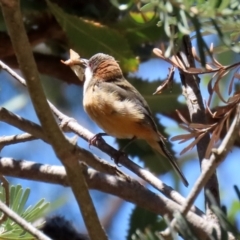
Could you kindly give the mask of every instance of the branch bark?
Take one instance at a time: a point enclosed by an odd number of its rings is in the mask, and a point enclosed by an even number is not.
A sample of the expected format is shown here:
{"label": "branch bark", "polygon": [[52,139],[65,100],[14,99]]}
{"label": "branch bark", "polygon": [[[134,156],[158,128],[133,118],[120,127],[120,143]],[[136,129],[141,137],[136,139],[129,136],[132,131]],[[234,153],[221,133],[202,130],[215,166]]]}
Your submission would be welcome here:
{"label": "branch bark", "polygon": [[[233,146],[236,139],[239,135],[240,127],[240,104],[238,104],[235,116],[232,122],[227,134],[223,140],[221,144],[217,149],[213,149],[212,152],[210,159],[205,163],[206,165],[201,174],[195,183],[195,184],[188,196],[183,206],[182,205],[181,213],[185,216],[187,214],[201,190],[205,185],[220,164],[226,157],[228,153],[231,149]],[[163,232],[162,235],[167,237],[170,236],[170,230],[169,228]],[[174,219],[171,223],[171,228],[175,227],[176,223],[176,219]],[[217,228],[218,239],[221,239],[221,234],[219,230],[221,229]],[[228,232],[228,239],[235,239],[230,232],[229,234]]]}
{"label": "branch bark", "polygon": [[20,5],[18,0],[0,0],[1,6],[6,25],[10,36],[14,51],[17,57],[20,68],[26,80],[29,93],[34,107],[41,124],[46,137],[52,146],[56,154],[66,168],[67,176],[80,209],[91,239],[108,239],[100,223],[97,214],[92,202],[83,173],[84,170],[82,165],[78,163],[78,156],[75,152],[75,148],[66,139],[56,123],[48,104],[42,87],[40,81],[37,69],[25,29],[22,20],[23,18],[20,11]]}
{"label": "branch bark", "polygon": [[[190,116],[192,123],[199,123],[203,124],[206,123],[206,119],[205,110],[201,93],[199,85],[200,80],[197,75],[189,74],[180,71],[181,83],[182,81],[183,95],[185,96]],[[178,56],[187,67],[195,67],[194,58],[192,52],[192,46],[190,38],[188,35],[184,35],[182,42],[182,47],[181,51],[185,54],[183,55],[179,51]],[[207,159],[205,159],[205,155],[208,145],[210,141],[210,135],[206,134],[197,144],[197,150],[202,172],[206,170],[206,164]],[[215,171],[208,181],[205,186],[204,191],[208,190],[211,192],[220,207],[220,199],[218,181],[217,176]],[[208,219],[217,222],[219,221],[211,209],[205,193],[205,202],[206,214]]]}
{"label": "branch bark", "polygon": [[[155,194],[140,184],[135,180],[131,179],[131,181],[118,177],[104,174],[88,168],[84,173],[89,188],[94,189],[117,196],[157,214],[164,215],[166,214],[171,217],[174,212],[181,210],[181,206],[170,200],[160,195]],[[0,172],[5,175],[15,177],[31,180],[38,181],[66,186],[70,186],[67,178],[65,169],[60,166],[51,166],[23,160],[15,160],[11,158],[0,158]],[[189,211],[186,217],[199,238],[200,239],[206,239],[212,232],[213,228],[217,228],[217,225],[210,223],[202,218]]]}
{"label": "branch bark", "polygon": [[[127,168],[141,178],[150,184],[155,188],[174,201],[180,204],[184,204],[185,198],[172,188],[164,183],[150,172],[140,167],[129,159],[129,158],[123,155],[117,160],[123,165]],[[60,125],[62,129],[68,131],[72,131],[85,140],[88,141],[95,135],[77,123],[76,119],[70,118],[57,109],[49,100],[48,102],[50,107],[52,111],[55,115],[60,121]],[[23,124],[19,123],[19,120],[23,121],[23,118],[18,117],[14,114],[9,114],[5,111],[8,111],[3,109],[0,112],[0,119],[21,129],[21,130],[29,132],[36,136],[40,138],[45,139],[43,135],[35,132],[35,130],[30,128],[35,124],[31,123],[27,128],[23,128]],[[103,139],[99,139],[96,143],[95,146],[107,154],[112,158],[118,154],[118,151],[111,146],[106,143]],[[0,60],[0,65],[4,69],[10,74],[18,81],[26,87],[25,80]],[[98,164],[99,160],[95,156],[95,162],[93,158],[86,159],[87,155],[82,155],[82,159],[88,164],[98,170],[105,172],[105,171],[100,169],[100,167],[105,167]],[[194,206],[191,210],[196,213],[200,216],[204,216],[203,212]],[[106,161],[102,160],[101,161],[105,166],[109,165]],[[16,116],[15,120],[10,118]],[[28,122],[28,120],[24,120]],[[4,115],[7,114],[8,116]]]}

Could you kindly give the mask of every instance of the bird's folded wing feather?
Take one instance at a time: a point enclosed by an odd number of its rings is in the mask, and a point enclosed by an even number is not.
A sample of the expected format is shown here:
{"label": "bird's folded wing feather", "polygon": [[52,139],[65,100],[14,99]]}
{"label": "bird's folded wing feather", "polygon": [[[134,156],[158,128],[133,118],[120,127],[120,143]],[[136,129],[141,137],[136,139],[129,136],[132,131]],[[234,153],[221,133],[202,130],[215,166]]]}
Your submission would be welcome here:
{"label": "bird's folded wing feather", "polygon": [[113,93],[113,91],[120,101],[124,101],[127,100],[133,102],[136,107],[144,116],[144,117],[141,122],[141,124],[151,126],[158,133],[157,128],[155,122],[154,122],[152,114],[146,101],[138,91],[138,90],[131,85],[127,80],[123,81],[121,77],[121,79],[114,78],[116,79],[110,80],[106,82],[100,82],[99,81],[98,86],[102,91],[109,92]]}

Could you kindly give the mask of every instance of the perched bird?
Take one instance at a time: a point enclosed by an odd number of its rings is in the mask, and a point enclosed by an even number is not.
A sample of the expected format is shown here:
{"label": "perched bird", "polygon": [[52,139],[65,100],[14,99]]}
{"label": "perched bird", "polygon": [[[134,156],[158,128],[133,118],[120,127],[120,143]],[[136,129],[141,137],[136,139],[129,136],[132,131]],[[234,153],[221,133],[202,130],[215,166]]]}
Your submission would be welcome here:
{"label": "perched bird", "polygon": [[185,186],[189,186],[187,181],[177,164],[173,156],[167,148],[164,138],[158,130],[153,118],[152,114],[147,103],[140,93],[125,79],[118,63],[113,57],[102,53],[98,53],[90,58],[88,61],[84,59],[80,60],[85,69],[85,75],[83,99],[83,105],[85,110],[91,118],[94,121],[109,135],[122,139],[132,138],[143,139],[154,149],[167,158],[183,182]]}

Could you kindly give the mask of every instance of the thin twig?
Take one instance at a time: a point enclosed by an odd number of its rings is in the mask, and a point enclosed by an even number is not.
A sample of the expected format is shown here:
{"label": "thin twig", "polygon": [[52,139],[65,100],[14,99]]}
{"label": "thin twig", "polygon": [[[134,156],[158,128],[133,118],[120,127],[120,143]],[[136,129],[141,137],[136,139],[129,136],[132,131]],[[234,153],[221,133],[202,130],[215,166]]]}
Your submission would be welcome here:
{"label": "thin twig", "polygon": [[[42,129],[39,125],[21,117],[11,112],[4,108],[0,108],[0,120],[18,128],[22,130],[23,131],[28,132],[29,136],[36,139],[40,139],[46,142],[48,142],[44,133]],[[74,143],[72,143],[76,149],[75,150],[78,155],[80,160],[85,162],[90,166],[100,171],[105,172],[109,174],[121,176],[127,178],[127,175],[120,171],[116,166],[111,164],[104,160],[99,158],[90,152],[82,148],[81,148]]]}
{"label": "thin twig", "polygon": [[[236,114],[228,131],[225,137],[220,145],[217,149],[213,149],[212,152],[213,152],[210,158],[205,163],[206,165],[203,170],[201,174],[195,183],[184,204],[182,207],[181,211],[182,215],[186,216],[189,210],[193,204],[196,198],[202,189],[215,171],[216,169],[223,161],[226,157],[228,153],[231,149],[236,139],[239,135],[240,125],[240,105],[239,103],[238,108]],[[175,227],[176,222],[175,218],[171,223],[171,228]],[[163,232],[164,236],[169,234],[169,228],[168,230]]]}
{"label": "thin twig", "polygon": [[[166,214],[171,217],[174,211],[180,211],[181,206],[161,195],[158,195],[146,188],[137,181],[133,179],[129,181],[120,177],[104,174],[88,168],[84,173],[89,188],[117,196],[127,201],[131,202],[156,214],[164,215]],[[49,183],[66,186],[70,186],[67,178],[65,169],[60,166],[54,166],[32,162],[24,160],[15,160],[11,158],[0,158],[0,172],[5,175],[8,176]],[[213,228],[217,227],[203,218],[198,216],[190,211],[187,216],[187,219],[200,239],[205,239],[207,235],[210,235]]]}
{"label": "thin twig", "polygon": [[24,134],[19,134],[8,136],[4,136],[0,137],[0,149],[1,149],[6,146],[13,144],[14,144],[30,141],[38,139],[32,135],[28,133],[22,133]]}
{"label": "thin twig", "polygon": [[[10,196],[9,183],[6,178],[2,175],[0,173],[0,179],[2,183],[0,184],[2,185],[5,192],[5,202],[6,206],[8,206],[9,208],[10,202]],[[6,221],[8,217],[3,211],[3,214],[0,219],[0,225],[5,221]]]}
{"label": "thin twig", "polygon": [[35,237],[40,240],[51,240],[50,238],[45,235],[40,231],[36,228],[34,227],[24,219],[22,218],[7,206],[1,201],[0,202],[0,210],[5,214],[11,219],[19,225],[25,230],[31,234]]}
{"label": "thin twig", "polygon": [[182,61],[175,55],[171,58],[173,59],[167,58],[166,58],[161,50],[157,48],[156,47],[153,51],[158,57],[169,63],[173,66],[179,69],[184,73],[192,75],[197,75],[215,73],[221,71],[229,71],[236,67],[240,66],[240,62],[235,63],[230,65],[225,66],[223,65],[219,65],[214,69],[205,69],[195,68],[195,66],[184,66],[182,65]]}

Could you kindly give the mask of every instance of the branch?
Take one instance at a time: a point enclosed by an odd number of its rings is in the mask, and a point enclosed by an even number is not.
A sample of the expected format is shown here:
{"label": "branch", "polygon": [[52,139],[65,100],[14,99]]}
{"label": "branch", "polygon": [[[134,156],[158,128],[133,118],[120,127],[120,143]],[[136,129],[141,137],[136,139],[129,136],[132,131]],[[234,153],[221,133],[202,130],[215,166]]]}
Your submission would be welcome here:
{"label": "branch", "polygon": [[1,6],[6,25],[10,36],[14,51],[17,57],[20,68],[26,80],[29,93],[35,110],[43,128],[46,137],[52,146],[56,154],[66,168],[67,175],[80,209],[91,239],[108,239],[100,223],[97,214],[92,202],[83,174],[83,166],[78,163],[78,155],[74,153],[75,149],[74,146],[67,141],[57,125],[47,102],[39,77],[36,64],[35,63],[31,49],[23,23],[23,18],[20,11],[19,0],[0,0]]}
{"label": "branch", "polygon": [[[213,148],[211,157],[205,163],[206,165],[202,171],[201,175],[199,177],[195,183],[195,184],[187,198],[186,201],[182,207],[181,212],[185,217],[187,214],[201,190],[205,185],[215,171],[216,169],[226,157],[228,153],[232,148],[236,139],[239,135],[240,125],[240,104],[238,104],[237,112],[236,113],[230,128],[218,149],[214,149]],[[176,223],[176,220],[174,219],[171,224],[171,227],[174,227]],[[163,235],[167,235],[170,233],[168,228],[168,231],[164,231]],[[232,240],[232,236],[228,236],[231,238]]]}
{"label": "branch", "polygon": [[237,111],[230,128],[229,129],[227,133],[220,146],[216,149],[212,149],[212,154],[210,158],[205,163],[206,165],[203,170],[201,174],[197,180],[188,197],[187,198],[182,210],[182,215],[186,215],[190,208],[194,202],[194,201],[202,189],[215,171],[216,169],[223,161],[232,148],[236,139],[239,135],[240,125],[240,105],[239,103]]}
{"label": "branch", "polygon": [[[212,58],[213,62],[212,64],[216,68],[212,68],[209,64],[206,64],[206,68],[204,69],[195,67],[195,64],[191,65],[184,65],[180,56],[174,56],[170,59],[171,58],[166,58],[161,50],[157,48],[156,47],[153,51],[158,57],[165,61],[169,63],[174,67],[180,69],[184,73],[192,75],[199,75],[204,74],[215,73],[220,71],[224,71],[226,72],[231,70],[234,68],[238,67],[240,64],[240,62],[234,63],[230,65],[225,66],[221,64],[213,57]],[[201,60],[197,55],[196,51],[194,47],[191,48],[191,53],[192,59],[196,59],[199,63]],[[211,45],[210,50],[212,54],[213,52],[213,45]]]}
{"label": "branch", "polygon": [[[0,184],[2,185],[5,192],[5,203],[8,208],[10,204],[10,196],[9,183],[6,178],[2,175],[0,173],[0,179],[2,183]],[[7,220],[8,216],[9,215],[7,215],[4,213],[3,213],[0,219],[0,224],[1,224],[5,221]]]}
{"label": "branch", "polygon": [[25,230],[31,234],[35,237],[40,240],[52,240],[46,236],[40,231],[34,227],[24,219],[22,218],[12,210],[8,207],[2,202],[0,200],[0,210],[5,214],[11,219],[19,225]]}
{"label": "branch", "polygon": [[[180,74],[181,79],[183,88],[183,95],[185,96],[191,119],[193,123],[197,123],[206,124],[206,117],[205,110],[201,93],[199,86],[199,78],[195,75],[187,74],[181,71]],[[185,35],[182,41],[182,47],[183,55],[181,51],[177,55],[182,61],[186,68],[191,67],[195,67],[194,58],[192,52],[192,45],[189,36]],[[197,150],[202,171],[205,171],[206,161],[209,161],[205,157],[206,152],[208,145],[210,141],[210,134],[205,134],[197,144]],[[218,181],[216,171],[209,179],[205,186],[205,191],[208,190],[211,192],[220,207],[220,201]],[[210,221],[211,220],[218,222],[218,220],[214,213],[211,210],[205,194],[206,214]]]}
{"label": "branch", "polygon": [[[26,134],[28,139],[30,138],[35,139],[40,139],[46,142],[48,142],[48,141],[42,129],[39,125],[34,123],[19,116],[15,114],[10,112],[4,108],[0,108],[0,120],[18,128],[29,133],[24,133]],[[106,161],[101,159],[101,160],[96,156],[90,152],[76,145],[74,141],[70,141],[73,143],[71,143],[75,148],[76,153],[79,155],[79,159],[80,159],[85,162],[90,166],[102,172],[105,172],[109,174],[115,175],[115,174],[126,178],[128,177],[115,166],[110,164]],[[12,143],[15,143],[15,140],[13,140]],[[1,140],[0,143],[1,145]]]}
{"label": "branch", "polygon": [[[34,58],[37,64],[39,72],[42,74],[50,76],[65,82],[69,84],[73,84],[80,85],[82,84],[73,72],[68,66],[62,64],[60,61],[62,58],[55,56],[38,53],[34,53]],[[0,58],[13,69],[18,69],[19,67],[17,60],[15,56],[5,57],[6,58],[1,58],[1,54],[0,53]]]}
{"label": "branch", "polygon": [[[171,216],[176,211],[180,211],[181,206],[170,200],[160,195],[158,195],[150,191],[133,179],[129,181],[119,177],[104,174],[88,168],[84,173],[89,188],[94,189],[117,196],[157,214]],[[22,160],[17,161],[11,158],[0,158],[0,172],[3,174],[8,176],[43,182],[56,184],[65,186],[69,186],[65,170],[62,166],[56,166],[46,165],[28,161]],[[186,218],[190,223],[196,233],[199,237],[199,239],[204,239],[211,234],[213,228],[218,227],[204,220],[204,219],[191,212],[189,212]]]}
{"label": "branch", "polygon": [[[118,159],[120,164],[124,165],[124,166],[158,190],[163,193],[163,194],[177,203],[182,204],[185,202],[185,198],[172,188],[164,183],[150,172],[140,167],[124,155]],[[68,131],[70,130],[75,133],[86,141],[89,141],[95,135],[77,123],[76,119],[70,118],[64,114],[60,111],[49,101],[48,102],[51,109],[55,115],[61,122],[60,126],[64,130]],[[111,146],[106,143],[103,139],[99,139],[94,146],[98,148],[113,158],[119,152]],[[18,81],[25,86],[26,86],[25,80],[0,60],[0,66],[4,69]],[[100,171],[107,172],[103,168],[101,171],[101,164],[97,164],[100,160],[96,157],[88,159],[86,157],[88,156],[83,156],[82,159],[88,164],[96,169]],[[22,129],[22,124],[10,122],[10,118],[7,122],[25,131],[29,132],[38,137],[44,139],[44,137],[38,133],[34,132],[35,130],[29,128],[27,129]],[[196,212],[199,216],[203,215],[202,211],[194,206],[192,209],[193,212]],[[102,160],[101,161],[107,168],[108,163]],[[0,114],[0,119],[4,121],[2,114]],[[20,120],[24,120],[21,117],[16,117]],[[93,156],[88,150],[87,152]],[[12,118],[15,115],[11,114]]]}
{"label": "branch", "polygon": [[[28,133],[22,133],[24,134],[20,134],[8,136],[4,136],[0,137],[0,149],[1,149],[6,146],[8,145],[20,143],[30,141],[38,139],[32,135]],[[0,114],[1,112],[1,107],[0,109]],[[0,118],[1,120],[1,116]]]}

